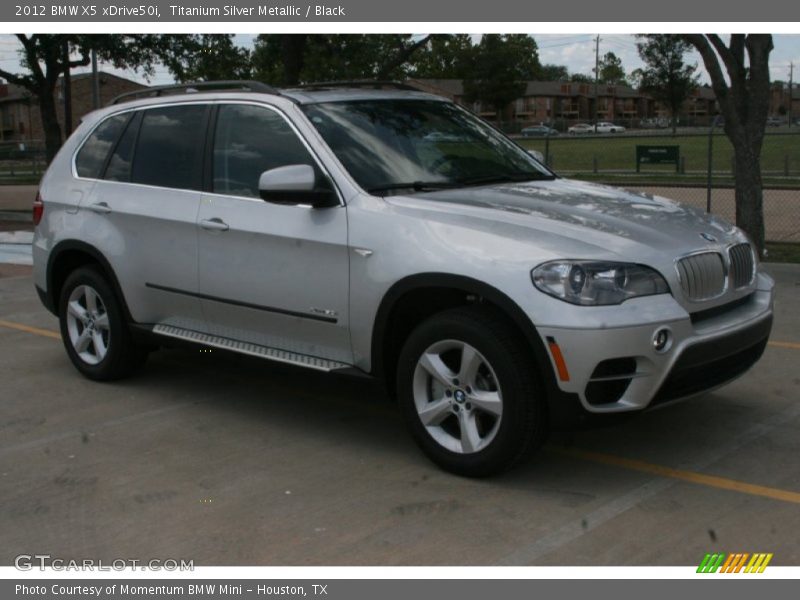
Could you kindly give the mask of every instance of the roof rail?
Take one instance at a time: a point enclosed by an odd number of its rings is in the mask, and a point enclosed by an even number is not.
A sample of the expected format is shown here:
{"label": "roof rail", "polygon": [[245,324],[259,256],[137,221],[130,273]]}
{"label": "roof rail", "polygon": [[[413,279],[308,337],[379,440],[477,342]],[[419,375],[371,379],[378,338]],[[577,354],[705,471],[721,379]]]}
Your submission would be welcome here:
{"label": "roof rail", "polygon": [[280,91],[276,88],[258,81],[236,80],[228,80],[224,81],[206,81],[149,87],[121,94],[115,97],[108,104],[112,105],[141,98],[156,97],[181,93],[196,93],[202,91],[220,91],[266,93],[279,95]]}
{"label": "roof rail", "polygon": [[345,87],[358,88],[362,87],[367,88],[382,89],[387,87],[402,90],[409,90],[420,91],[419,89],[407,83],[390,80],[376,80],[365,79],[361,80],[339,80],[315,82],[293,86],[293,89],[303,89],[305,90],[312,89],[340,88]]}

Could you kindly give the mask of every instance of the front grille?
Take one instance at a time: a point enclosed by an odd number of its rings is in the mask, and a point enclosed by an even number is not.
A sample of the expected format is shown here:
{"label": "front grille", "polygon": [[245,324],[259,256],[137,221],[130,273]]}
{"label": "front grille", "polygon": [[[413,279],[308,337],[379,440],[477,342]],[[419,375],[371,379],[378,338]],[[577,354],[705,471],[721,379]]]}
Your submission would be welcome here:
{"label": "front grille", "polygon": [[740,288],[749,285],[753,279],[755,263],[751,246],[747,243],[743,243],[731,247],[729,250],[731,281],[734,289]]}
{"label": "front grille", "polygon": [[685,257],[679,260],[676,265],[681,286],[684,294],[689,300],[698,301],[710,299],[721,295],[725,289],[726,274],[722,256],[716,252],[705,252]]}

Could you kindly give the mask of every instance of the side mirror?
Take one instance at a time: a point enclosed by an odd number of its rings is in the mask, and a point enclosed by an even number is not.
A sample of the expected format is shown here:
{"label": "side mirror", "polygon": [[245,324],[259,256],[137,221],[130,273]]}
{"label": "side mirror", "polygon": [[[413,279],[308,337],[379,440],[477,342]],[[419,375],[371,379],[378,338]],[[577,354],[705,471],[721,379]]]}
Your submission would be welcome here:
{"label": "side mirror", "polygon": [[259,190],[261,198],[266,201],[279,204],[294,205],[306,204],[316,208],[321,208],[339,205],[330,181],[325,178],[318,182],[314,169],[311,165],[298,164],[280,167],[268,170],[262,173],[259,179]]}

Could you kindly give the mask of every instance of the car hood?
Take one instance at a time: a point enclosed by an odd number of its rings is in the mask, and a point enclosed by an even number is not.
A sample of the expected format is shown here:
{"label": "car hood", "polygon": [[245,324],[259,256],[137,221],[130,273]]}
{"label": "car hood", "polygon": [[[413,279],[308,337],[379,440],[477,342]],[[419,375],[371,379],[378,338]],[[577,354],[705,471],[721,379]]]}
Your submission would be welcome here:
{"label": "car hood", "polygon": [[554,180],[514,183],[420,193],[402,199],[396,196],[386,200],[402,203],[412,201],[418,207],[428,203],[450,214],[459,213],[475,226],[482,227],[477,221],[488,221],[492,230],[501,235],[530,238],[531,230],[535,230],[537,244],[561,254],[570,248],[564,246],[564,238],[571,240],[576,253],[587,246],[627,257],[648,250],[674,255],[710,247],[719,247],[743,239],[740,231],[725,221],[694,208],[662,197],[628,191],[608,186],[558,178]]}

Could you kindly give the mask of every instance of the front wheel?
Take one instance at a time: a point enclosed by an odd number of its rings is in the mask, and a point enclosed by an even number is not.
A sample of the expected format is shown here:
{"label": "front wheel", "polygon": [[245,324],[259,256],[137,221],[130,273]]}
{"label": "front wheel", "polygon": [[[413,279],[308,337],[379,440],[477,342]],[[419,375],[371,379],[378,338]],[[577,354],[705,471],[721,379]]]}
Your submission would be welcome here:
{"label": "front wheel", "polygon": [[67,278],[61,291],[59,306],[59,315],[61,334],[68,355],[75,367],[88,378],[98,380],[112,380],[127,376],[142,364],[147,356],[147,348],[133,341],[125,319],[121,303],[104,277],[96,268],[82,267],[71,273]]}
{"label": "front wheel", "polygon": [[517,331],[493,311],[470,307],[443,312],[428,319],[413,331],[401,352],[398,367],[398,396],[406,422],[416,442],[427,456],[440,467],[457,474],[474,477],[490,476],[511,468],[542,444],[546,436],[546,419],[544,391],[538,380],[532,356]]}

